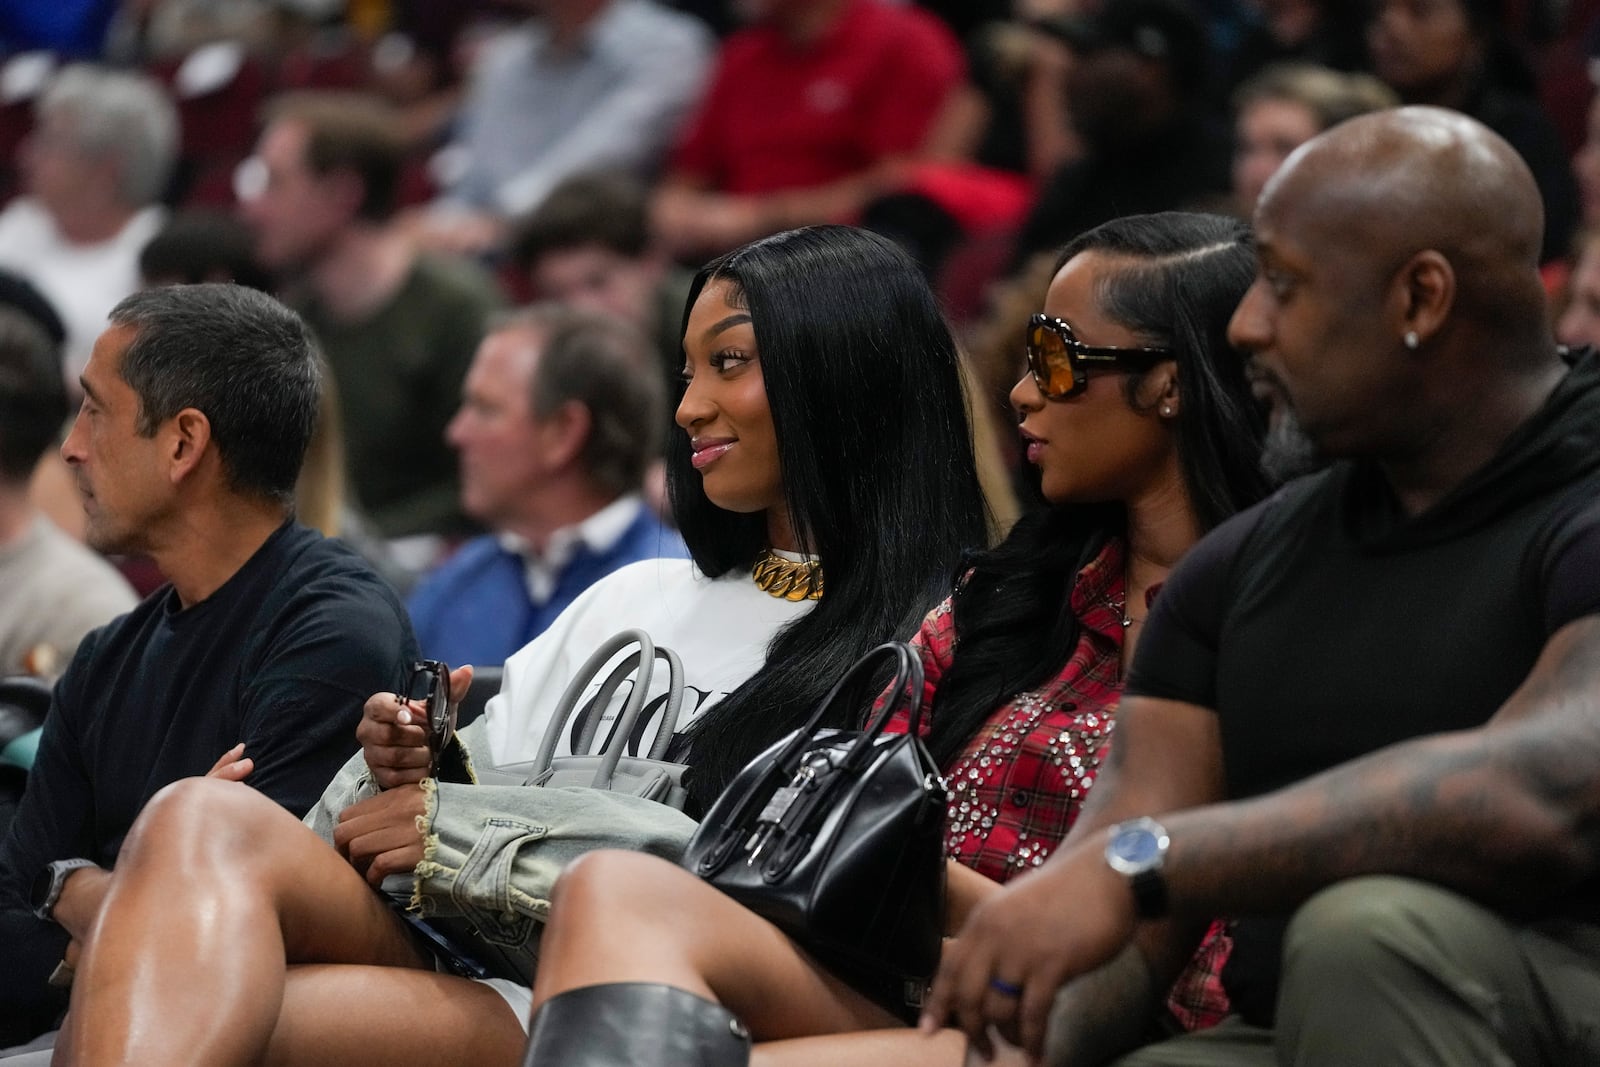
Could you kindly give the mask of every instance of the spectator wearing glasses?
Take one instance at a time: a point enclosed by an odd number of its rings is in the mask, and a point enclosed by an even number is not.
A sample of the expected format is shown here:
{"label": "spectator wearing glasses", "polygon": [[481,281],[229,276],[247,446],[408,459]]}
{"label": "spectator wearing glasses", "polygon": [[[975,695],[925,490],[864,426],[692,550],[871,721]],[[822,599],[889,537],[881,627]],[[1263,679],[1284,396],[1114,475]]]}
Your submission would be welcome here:
{"label": "spectator wearing glasses", "polygon": [[[337,537],[355,549],[397,588],[404,591],[417,579],[415,571],[399,565],[387,544],[358,510],[347,490],[348,476],[338,388],[330,373],[324,375],[316,423],[296,487],[295,511],[299,522],[330,537]],[[234,213],[206,208],[177,212],[141,252],[140,265],[145,286],[230,282],[269,292],[275,281],[255,257],[255,236],[250,226]]]}
{"label": "spectator wearing glasses", "polygon": [[1239,915],[1226,981],[1237,1015],[1210,1031],[1148,1045],[1123,1064],[1592,1063],[1600,1049],[1600,926],[1595,908],[1600,867],[1600,356],[1560,350],[1551,333],[1538,267],[1544,216],[1536,180],[1513,147],[1479,122],[1447,109],[1408,107],[1352,118],[1303,145],[1268,185],[1255,214],[1260,270],[1234,316],[1230,336],[1250,353],[1275,422],[1295,421],[1333,463],[1213,531],[1175,570],[1147,625],[1123,706],[1113,772],[1071,846],[976,909],[945,954],[927,1009],[929,1024],[953,1020],[982,1046],[992,1025],[1039,1057],[1052,1010],[1049,1063],[1101,1062],[1146,1039],[1141,1006],[1212,914]]}
{"label": "spectator wearing glasses", "polygon": [[[946,832],[951,930],[975,903],[1043,863],[1072,828],[1101,768],[1116,749],[1117,699],[1155,591],[1196,538],[1263,494],[1267,483],[1256,462],[1265,420],[1250,395],[1242,360],[1226,341],[1227,323],[1253,272],[1248,229],[1228,217],[1171,213],[1114,220],[1066,247],[1027,342],[1028,370],[1011,395],[1047,507],[1023,518],[999,547],[974,559],[949,598],[925,619],[917,636],[925,668],[928,744],[954,785]],[[562,878],[542,947],[528,1064],[565,1063],[596,1067],[668,1064],[663,1034],[750,1032],[766,1062],[955,1065],[963,1062],[964,1044],[956,1031],[925,1037],[900,1023],[915,1012],[903,999],[871,999],[833,976],[764,921],[680,867],[636,854],[607,852],[580,859]],[[1219,929],[1166,1004],[1152,1000],[1148,1023],[1197,1026],[1215,1022],[1225,1011],[1215,972],[1228,946]],[[599,1020],[638,1014],[662,1022],[600,1052],[589,1052]],[[745,1043],[723,1036],[700,1062],[723,1067],[745,1063]]]}
{"label": "spectator wearing glasses", "polygon": [[385,538],[460,533],[463,527],[455,460],[444,440],[444,430],[454,413],[466,369],[501,296],[488,274],[462,261],[419,252],[392,220],[404,147],[394,111],[354,94],[310,91],[281,98],[271,108],[254,157],[241,168],[241,211],[255,231],[257,257],[281,276],[284,299],[302,312],[314,331],[336,380],[352,488],[358,506]]}

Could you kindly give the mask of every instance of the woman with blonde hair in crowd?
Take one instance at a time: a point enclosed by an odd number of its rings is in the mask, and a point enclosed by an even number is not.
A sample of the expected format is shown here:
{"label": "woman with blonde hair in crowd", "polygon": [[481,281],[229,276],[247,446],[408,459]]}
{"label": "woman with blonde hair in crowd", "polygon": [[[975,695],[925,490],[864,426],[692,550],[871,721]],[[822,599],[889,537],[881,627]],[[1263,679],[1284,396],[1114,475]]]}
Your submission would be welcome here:
{"label": "woman with blonde hair in crowd", "polygon": [[1236,213],[1249,220],[1263,186],[1296,147],[1337,123],[1360,114],[1399,105],[1399,95],[1372,75],[1342,72],[1313,64],[1287,63],[1270,66],[1243,83],[1233,94],[1235,146],[1231,173]]}

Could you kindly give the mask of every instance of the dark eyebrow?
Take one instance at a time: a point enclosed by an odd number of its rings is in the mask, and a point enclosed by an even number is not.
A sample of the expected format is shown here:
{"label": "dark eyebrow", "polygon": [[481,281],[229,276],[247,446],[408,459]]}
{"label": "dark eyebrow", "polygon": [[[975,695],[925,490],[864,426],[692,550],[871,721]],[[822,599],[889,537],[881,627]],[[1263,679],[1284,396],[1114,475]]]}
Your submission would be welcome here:
{"label": "dark eyebrow", "polygon": [[78,381],[85,394],[97,402],[100,400],[95,391],[85,377],[80,375]]}
{"label": "dark eyebrow", "polygon": [[705,330],[703,336],[708,339],[737,325],[752,323],[751,316],[747,313],[739,312],[728,316],[720,320]]}

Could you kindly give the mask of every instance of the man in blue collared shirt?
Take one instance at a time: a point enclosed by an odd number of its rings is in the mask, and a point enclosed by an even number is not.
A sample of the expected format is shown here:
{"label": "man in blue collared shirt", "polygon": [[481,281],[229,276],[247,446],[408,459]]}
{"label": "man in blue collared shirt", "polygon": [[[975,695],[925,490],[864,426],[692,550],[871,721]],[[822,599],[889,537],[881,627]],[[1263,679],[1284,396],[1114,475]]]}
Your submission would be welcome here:
{"label": "man in blue collared shirt", "polygon": [[593,314],[547,305],[512,314],[492,329],[479,348],[465,381],[463,402],[445,435],[459,453],[463,510],[493,531],[468,542],[415,589],[408,604],[423,653],[453,664],[497,665],[543,630],[587,585],[626,564],[644,558],[688,555],[680,538],[644,506],[638,490],[663,440],[663,385],[648,341],[632,329]]}

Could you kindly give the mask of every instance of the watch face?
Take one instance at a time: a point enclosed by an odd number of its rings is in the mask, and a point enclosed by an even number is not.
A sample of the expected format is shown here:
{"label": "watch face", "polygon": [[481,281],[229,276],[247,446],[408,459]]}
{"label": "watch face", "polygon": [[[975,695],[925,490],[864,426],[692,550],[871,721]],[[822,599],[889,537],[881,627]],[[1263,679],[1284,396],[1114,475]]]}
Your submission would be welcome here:
{"label": "watch face", "polygon": [[1153,820],[1141,819],[1119,826],[1108,842],[1106,849],[1106,859],[1113,867],[1125,873],[1144,871],[1158,866],[1164,854],[1167,843],[1165,832]]}

